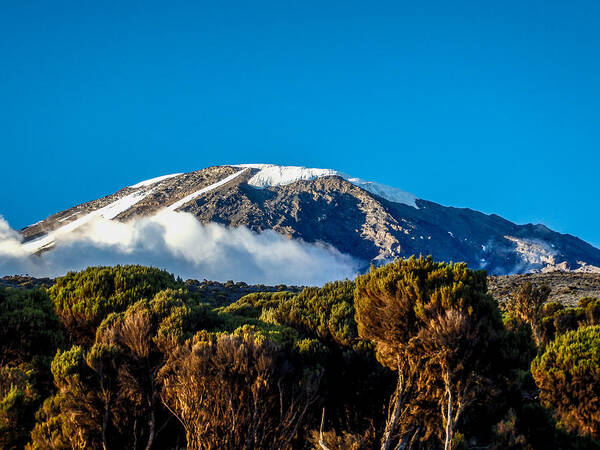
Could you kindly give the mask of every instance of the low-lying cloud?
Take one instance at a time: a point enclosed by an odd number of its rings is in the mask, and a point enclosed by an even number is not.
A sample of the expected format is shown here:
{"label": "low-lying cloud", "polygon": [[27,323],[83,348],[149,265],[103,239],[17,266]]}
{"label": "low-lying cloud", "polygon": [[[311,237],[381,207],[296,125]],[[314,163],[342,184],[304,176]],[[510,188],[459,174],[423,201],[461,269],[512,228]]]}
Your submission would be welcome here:
{"label": "low-lying cloud", "polygon": [[22,236],[10,227],[0,215],[0,275],[27,274],[39,277],[54,277],[62,275],[71,270],[80,270],[89,266],[127,264],[140,264],[159,267],[184,278],[207,279],[220,281],[233,280],[251,283],[277,284],[320,285],[327,281],[354,277],[360,265],[353,258],[325,245],[307,243],[297,240],[291,240],[270,230],[255,234],[246,227],[231,228],[215,223],[203,225],[191,214],[163,211],[152,217],[138,218],[126,223],[99,218],[72,232],[56,236],[55,247],[39,256],[31,254],[22,244]]}

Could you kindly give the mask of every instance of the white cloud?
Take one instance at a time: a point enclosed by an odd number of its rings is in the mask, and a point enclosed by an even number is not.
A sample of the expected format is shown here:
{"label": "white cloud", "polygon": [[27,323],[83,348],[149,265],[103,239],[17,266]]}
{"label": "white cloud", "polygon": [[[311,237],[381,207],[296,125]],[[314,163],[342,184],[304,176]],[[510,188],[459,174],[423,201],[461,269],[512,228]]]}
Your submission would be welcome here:
{"label": "white cloud", "polygon": [[53,277],[63,275],[70,270],[80,270],[89,266],[127,264],[142,264],[163,268],[183,278],[208,279],[220,281],[231,280],[270,284],[322,284],[327,281],[354,276],[358,270],[358,263],[352,258],[331,247],[289,239],[270,230],[257,234],[244,227],[231,228],[215,223],[201,225],[192,214],[163,211],[153,217],[139,218],[126,223],[96,218],[73,232],[59,236],[55,247],[39,256],[30,254],[21,244],[21,235],[10,228],[7,222],[0,216],[0,275],[25,274]]}

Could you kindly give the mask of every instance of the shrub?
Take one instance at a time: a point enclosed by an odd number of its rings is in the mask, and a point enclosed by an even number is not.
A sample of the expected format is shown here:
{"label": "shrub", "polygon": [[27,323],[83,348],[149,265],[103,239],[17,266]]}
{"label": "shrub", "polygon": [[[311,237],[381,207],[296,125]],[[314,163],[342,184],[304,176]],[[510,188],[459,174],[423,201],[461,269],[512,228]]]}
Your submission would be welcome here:
{"label": "shrub", "polygon": [[600,437],[600,326],[587,326],[574,331],[567,332],[548,345],[544,353],[538,356],[532,363],[532,373],[540,392],[540,398],[545,405],[554,409],[561,423],[569,430],[577,430],[583,434],[588,434],[596,438]]}
{"label": "shrub", "polygon": [[66,276],[57,278],[55,285],[49,289],[49,293],[58,314],[72,341],[86,345],[91,345],[95,334],[95,329],[109,313],[123,311],[132,304],[141,299],[150,299],[159,291],[169,288],[184,288],[183,283],[177,280],[168,272],[154,268],[132,265],[130,266],[100,267],[92,267],[80,272],[70,272]]}

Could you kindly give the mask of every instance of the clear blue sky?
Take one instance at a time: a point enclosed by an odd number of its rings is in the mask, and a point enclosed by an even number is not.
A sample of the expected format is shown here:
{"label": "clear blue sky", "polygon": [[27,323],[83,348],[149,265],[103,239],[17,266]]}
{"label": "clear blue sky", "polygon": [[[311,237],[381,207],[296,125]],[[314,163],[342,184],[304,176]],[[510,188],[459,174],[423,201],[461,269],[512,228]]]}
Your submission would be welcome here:
{"label": "clear blue sky", "polygon": [[226,163],[263,162],[331,168],[405,189],[424,199],[496,213],[519,223],[540,222],[600,246],[600,1],[521,1],[337,2],[69,1],[30,1],[2,2],[0,11],[0,212],[16,229],[73,205],[102,196],[146,178]]}

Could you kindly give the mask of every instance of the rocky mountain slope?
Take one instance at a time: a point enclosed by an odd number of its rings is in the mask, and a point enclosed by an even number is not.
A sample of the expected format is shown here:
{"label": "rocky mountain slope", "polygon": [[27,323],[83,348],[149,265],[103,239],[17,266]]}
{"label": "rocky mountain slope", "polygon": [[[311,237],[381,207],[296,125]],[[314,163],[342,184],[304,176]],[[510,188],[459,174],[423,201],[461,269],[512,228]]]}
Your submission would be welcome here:
{"label": "rocky mountain slope", "polygon": [[569,306],[576,306],[580,299],[588,297],[596,298],[600,298],[600,273],[579,273],[559,271],[554,272],[521,274],[505,276],[494,276],[488,277],[488,288],[490,293],[500,302],[506,302],[525,282],[529,282],[535,285],[547,285],[551,289],[548,301],[554,301]]}
{"label": "rocky mountain slope", "polygon": [[26,247],[32,254],[52,247],[57,236],[77,231],[96,218],[127,221],[135,217],[154,215],[163,210],[190,212],[202,223],[216,222],[234,227],[245,226],[257,232],[270,229],[294,239],[327,244],[361,261],[364,266],[414,254],[432,254],[436,259],[467,262],[471,267],[488,269],[488,273],[500,275],[536,271],[569,270],[583,272],[600,272],[600,250],[571,235],[557,233],[542,225],[517,225],[496,215],[487,215],[470,209],[446,207],[391,187],[351,177],[336,170],[254,164],[233,166],[216,166],[193,172],[163,176],[126,187],[113,194],[60,212],[22,230]]}

